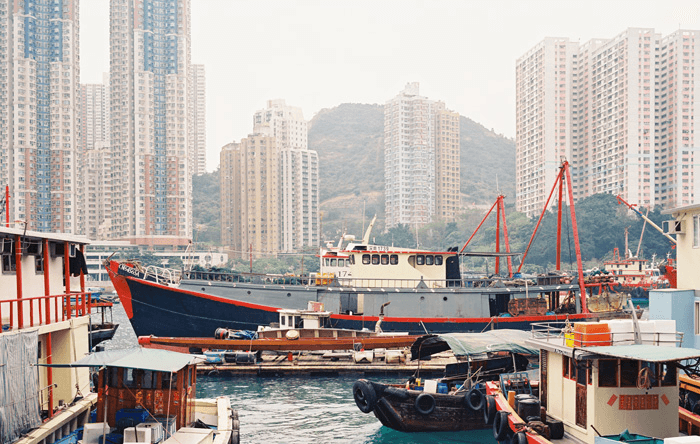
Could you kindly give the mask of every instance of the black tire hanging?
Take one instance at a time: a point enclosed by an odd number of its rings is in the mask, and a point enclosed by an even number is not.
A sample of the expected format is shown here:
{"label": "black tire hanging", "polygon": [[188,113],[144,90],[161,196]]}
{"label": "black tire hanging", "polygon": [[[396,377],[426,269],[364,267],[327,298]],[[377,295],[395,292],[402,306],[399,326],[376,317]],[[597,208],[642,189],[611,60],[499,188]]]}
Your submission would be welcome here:
{"label": "black tire hanging", "polygon": [[429,415],[434,411],[436,404],[434,397],[430,394],[426,393],[421,393],[416,399],[414,404],[417,411],[424,415]]}
{"label": "black tire hanging", "polygon": [[465,400],[467,404],[473,411],[477,412],[483,409],[484,405],[484,395],[478,388],[474,387],[466,394]]}
{"label": "black tire hanging", "polygon": [[515,434],[514,434],[511,440],[511,444],[527,444],[528,440],[527,436],[525,432],[519,432]]}
{"label": "black tire hanging", "polygon": [[504,411],[498,411],[494,419],[493,426],[493,432],[494,438],[498,441],[504,440],[507,436],[509,428],[508,421],[508,417],[509,413]]}
{"label": "black tire hanging", "polygon": [[496,407],[496,402],[494,396],[490,395],[486,395],[484,402],[483,410],[484,416],[484,421],[486,425],[491,425],[495,417],[497,412]]}
{"label": "black tire hanging", "polygon": [[358,407],[363,413],[370,413],[375,407],[377,400],[376,393],[371,383],[366,380],[362,379],[357,381],[353,385],[353,396]]}

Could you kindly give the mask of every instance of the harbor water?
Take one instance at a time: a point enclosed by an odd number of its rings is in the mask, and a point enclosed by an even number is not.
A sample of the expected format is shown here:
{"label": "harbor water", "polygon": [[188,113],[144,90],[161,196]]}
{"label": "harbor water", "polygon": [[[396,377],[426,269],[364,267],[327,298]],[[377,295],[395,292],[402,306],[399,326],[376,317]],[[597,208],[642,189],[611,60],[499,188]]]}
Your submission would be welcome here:
{"label": "harbor water", "polygon": [[[437,433],[403,433],[382,426],[373,414],[364,414],[356,407],[352,394],[352,385],[358,377],[341,376],[337,377],[254,377],[248,376],[228,377],[203,375],[198,377],[197,398],[209,398],[219,396],[228,396],[234,409],[238,410],[241,427],[239,442],[257,444],[290,443],[323,443],[327,442],[376,444],[441,443],[495,443],[491,429],[471,432]],[[105,344],[105,349],[117,349],[137,346],[137,340],[121,305],[114,305],[114,322],[119,324],[115,337]],[[378,382],[404,382],[398,379],[385,378]]]}

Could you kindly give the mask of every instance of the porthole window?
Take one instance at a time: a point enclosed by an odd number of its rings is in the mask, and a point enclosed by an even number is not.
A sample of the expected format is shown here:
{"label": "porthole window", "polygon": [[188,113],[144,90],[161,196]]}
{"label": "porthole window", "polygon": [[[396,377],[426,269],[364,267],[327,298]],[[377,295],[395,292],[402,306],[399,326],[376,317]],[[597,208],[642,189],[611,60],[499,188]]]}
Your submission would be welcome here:
{"label": "porthole window", "polygon": [[373,254],[372,257],[372,265],[379,265],[380,263],[380,255],[378,254]]}
{"label": "porthole window", "polygon": [[365,265],[369,265],[371,260],[370,255],[368,254],[363,254],[362,257],[362,263]]}
{"label": "porthole window", "polygon": [[384,265],[388,265],[389,263],[389,255],[385,254],[382,254],[381,257],[381,264]]}
{"label": "porthole window", "polygon": [[398,263],[398,255],[394,254],[390,255],[390,264],[393,265],[397,265]]}
{"label": "porthole window", "polygon": [[439,266],[443,265],[443,256],[437,255],[435,257],[435,265]]}
{"label": "porthole window", "polygon": [[424,265],[425,263],[425,256],[423,255],[417,255],[416,258],[416,265]]}
{"label": "porthole window", "polygon": [[434,263],[434,256],[432,255],[426,255],[426,265],[433,265]]}

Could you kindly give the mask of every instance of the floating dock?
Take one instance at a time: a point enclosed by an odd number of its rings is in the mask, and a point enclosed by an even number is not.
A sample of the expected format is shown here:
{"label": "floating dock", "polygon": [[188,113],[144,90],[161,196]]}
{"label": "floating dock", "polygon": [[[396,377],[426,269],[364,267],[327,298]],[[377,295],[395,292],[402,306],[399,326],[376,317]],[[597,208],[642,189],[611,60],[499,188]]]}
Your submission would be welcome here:
{"label": "floating dock", "polygon": [[446,364],[458,363],[452,352],[446,352],[434,355],[432,359],[418,361],[400,360],[396,362],[386,362],[382,353],[376,353],[371,362],[364,360],[356,362],[356,355],[352,352],[328,352],[280,353],[265,352],[261,354],[260,358],[255,362],[242,363],[226,362],[219,364],[198,364],[197,369],[198,374],[214,376],[251,375],[262,376],[330,376],[353,375],[392,376],[404,376],[419,375],[423,377],[435,377],[444,375]]}

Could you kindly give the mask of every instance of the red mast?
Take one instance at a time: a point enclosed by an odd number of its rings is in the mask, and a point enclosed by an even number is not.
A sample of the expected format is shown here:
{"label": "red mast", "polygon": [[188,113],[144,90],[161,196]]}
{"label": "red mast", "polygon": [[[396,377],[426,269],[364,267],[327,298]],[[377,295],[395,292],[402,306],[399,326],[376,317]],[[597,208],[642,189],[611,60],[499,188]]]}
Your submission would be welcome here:
{"label": "red mast", "polygon": [[546,212],[555,189],[559,186],[559,194],[558,198],[559,204],[557,222],[557,270],[560,270],[561,242],[561,222],[563,195],[563,181],[566,180],[569,201],[570,211],[577,263],[578,284],[580,289],[582,313],[588,313],[586,302],[585,282],[584,281],[580,248],[573,195],[573,191],[570,172],[570,164],[565,159],[561,165],[560,170],[531,237],[517,272],[521,272],[520,271],[542,220]]}
{"label": "red mast", "polygon": [[[502,217],[504,236],[504,241],[507,253],[511,253],[505,215],[504,195],[499,195],[494,203],[460,251],[461,254],[476,234],[495,207],[497,209],[496,242],[496,253],[500,252],[500,223]],[[507,261],[508,265],[509,277],[513,277],[512,264],[512,258],[508,256]],[[500,257],[496,255],[495,264],[495,273],[499,274]]]}

